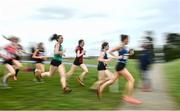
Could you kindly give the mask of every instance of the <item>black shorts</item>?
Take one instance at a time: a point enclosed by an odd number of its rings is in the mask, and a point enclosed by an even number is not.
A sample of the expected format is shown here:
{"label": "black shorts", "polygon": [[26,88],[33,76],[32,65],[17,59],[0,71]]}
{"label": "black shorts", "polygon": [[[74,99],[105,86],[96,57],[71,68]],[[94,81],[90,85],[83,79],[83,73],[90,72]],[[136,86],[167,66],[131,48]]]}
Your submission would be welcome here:
{"label": "black shorts", "polygon": [[107,66],[107,64],[102,63],[104,62],[99,62],[98,65],[97,70],[99,71],[108,69],[106,68]]}
{"label": "black shorts", "polygon": [[115,69],[117,70],[115,71],[120,71],[124,69],[126,65],[125,63],[118,62]]}
{"label": "black shorts", "polygon": [[79,66],[84,63],[80,62],[76,59],[75,59],[73,63],[74,65]]}
{"label": "black shorts", "polygon": [[17,55],[16,55],[14,59],[20,61],[21,59],[21,57]]}
{"label": "black shorts", "polygon": [[62,64],[62,61],[52,60],[50,64],[54,66],[58,66],[57,67]]}
{"label": "black shorts", "polygon": [[43,64],[44,62],[44,60],[40,59],[34,59],[35,61],[35,63],[39,63]]}
{"label": "black shorts", "polygon": [[7,60],[5,60],[4,59],[3,64],[5,64],[13,65],[13,60],[11,59]]}

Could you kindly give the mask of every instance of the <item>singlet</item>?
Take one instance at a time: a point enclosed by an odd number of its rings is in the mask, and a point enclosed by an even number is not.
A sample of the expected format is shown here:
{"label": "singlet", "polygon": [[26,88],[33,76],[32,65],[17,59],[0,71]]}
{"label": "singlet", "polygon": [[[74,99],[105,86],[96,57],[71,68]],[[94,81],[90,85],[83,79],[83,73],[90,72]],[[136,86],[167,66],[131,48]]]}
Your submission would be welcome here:
{"label": "singlet", "polygon": [[[105,53],[103,59],[108,59],[108,56],[106,52]],[[100,61],[99,60],[100,65],[102,62],[104,65],[104,62]],[[105,65],[106,65],[106,64],[105,63]]]}
{"label": "singlet", "polygon": [[[53,60],[60,61],[62,61],[62,55],[58,54],[54,54]],[[63,49],[62,45],[60,45],[59,50],[59,51],[63,51]]]}
{"label": "singlet", "polygon": [[128,54],[128,50],[124,47],[122,49],[118,51],[119,55],[120,56],[124,56],[122,58],[118,60],[118,62],[126,64],[127,62],[127,57],[126,57],[123,55]]}
{"label": "singlet", "polygon": [[36,56],[45,56],[45,50],[43,49],[38,49],[38,52],[37,50]]}
{"label": "singlet", "polygon": [[5,49],[7,53],[7,57],[8,56],[12,58],[15,58],[16,53],[17,53],[16,49],[17,48],[11,45],[7,45],[4,49]]}
{"label": "singlet", "polygon": [[[82,48],[83,47],[77,46],[76,50],[75,48],[76,55],[79,50],[81,55],[81,53],[82,53],[84,49]],[[83,55],[79,57],[76,56],[76,60],[78,60],[78,62],[83,63]]]}

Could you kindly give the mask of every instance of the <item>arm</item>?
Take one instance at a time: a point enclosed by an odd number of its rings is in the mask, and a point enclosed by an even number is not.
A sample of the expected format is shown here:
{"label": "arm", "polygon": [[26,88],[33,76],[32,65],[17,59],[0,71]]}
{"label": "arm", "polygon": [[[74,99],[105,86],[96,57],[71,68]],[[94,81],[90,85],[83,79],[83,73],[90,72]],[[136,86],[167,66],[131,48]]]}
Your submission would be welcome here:
{"label": "arm", "polygon": [[81,54],[79,50],[78,49],[76,56],[79,57],[83,56],[85,53],[84,49]]}
{"label": "arm", "polygon": [[24,50],[20,50],[22,53],[27,54],[32,54],[30,53],[29,53]]}
{"label": "arm", "polygon": [[99,61],[104,62],[108,62],[112,60],[112,58],[106,59],[104,59],[104,57],[105,53],[103,52],[101,52],[99,57],[98,60]]}
{"label": "arm", "polygon": [[114,48],[109,51],[109,53],[112,57],[113,58],[117,59],[122,58],[122,56],[118,56],[114,54],[114,52],[120,50],[122,47],[122,45],[119,46]]}
{"label": "arm", "polygon": [[36,56],[38,51],[39,50],[35,50],[35,52],[33,54],[32,58],[37,59],[43,59],[43,56]]}
{"label": "arm", "polygon": [[63,51],[59,51],[59,44],[56,44],[55,46],[54,53],[60,55],[62,55],[63,57],[64,53]]}

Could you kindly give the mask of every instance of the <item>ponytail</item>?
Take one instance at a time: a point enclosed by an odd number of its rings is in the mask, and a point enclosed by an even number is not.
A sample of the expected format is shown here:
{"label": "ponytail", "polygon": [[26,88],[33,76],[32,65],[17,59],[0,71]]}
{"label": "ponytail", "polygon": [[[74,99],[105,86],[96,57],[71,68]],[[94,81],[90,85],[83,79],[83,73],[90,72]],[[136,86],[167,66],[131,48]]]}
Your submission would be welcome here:
{"label": "ponytail", "polygon": [[53,34],[51,38],[50,37],[50,41],[51,41],[57,40],[56,41],[60,38],[59,37],[63,36],[61,35]]}

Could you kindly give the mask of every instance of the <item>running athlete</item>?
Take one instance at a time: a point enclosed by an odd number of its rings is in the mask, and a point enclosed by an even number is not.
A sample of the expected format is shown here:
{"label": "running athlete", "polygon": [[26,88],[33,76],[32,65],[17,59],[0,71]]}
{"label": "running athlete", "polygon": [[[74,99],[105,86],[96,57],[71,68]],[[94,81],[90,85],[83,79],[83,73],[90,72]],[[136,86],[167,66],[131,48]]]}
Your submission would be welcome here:
{"label": "running athlete", "polygon": [[41,73],[41,77],[49,76],[47,77],[49,77],[53,75],[53,73],[54,75],[57,69],[59,73],[59,74],[61,77],[60,81],[62,86],[63,90],[64,93],[68,93],[72,91],[67,85],[66,80],[66,73],[64,64],[62,62],[63,58],[61,57],[65,56],[62,45],[63,41],[63,36],[61,35],[54,34],[50,40],[52,41],[55,40],[58,42],[55,44],[54,51],[54,57],[52,59],[50,67],[49,72],[47,72]]}
{"label": "running athlete", "polygon": [[16,72],[15,73],[15,68],[12,66],[17,63],[19,63],[13,58],[15,58],[14,54],[16,53],[16,48],[14,44],[17,40],[17,38],[13,37],[12,36],[11,41],[12,43],[9,45],[8,45],[4,48],[7,54],[5,55],[1,55],[1,56],[4,60],[3,65],[4,63],[7,71],[7,74],[6,72],[3,78],[3,86],[6,88],[8,88],[8,82],[9,78],[14,77]]}
{"label": "running athlete", "polygon": [[101,49],[100,56],[98,58],[98,62],[99,60],[97,69],[98,71],[98,81],[97,81],[92,85],[90,89],[95,90],[97,90],[97,86],[101,83],[112,78],[113,76],[113,75],[107,68],[107,63],[111,61],[112,59],[113,58],[108,58],[107,51],[109,50],[109,46],[108,42],[103,42],[101,46],[102,47]]}
{"label": "running athlete", "polygon": [[13,66],[15,70],[16,73],[14,77],[14,80],[17,80],[17,77],[19,70],[22,66],[21,61],[20,63],[21,58],[21,54],[24,53],[26,53],[23,49],[21,45],[19,43],[19,38],[15,37],[16,36],[9,37],[3,36],[5,39],[10,41],[12,43],[8,45],[5,47],[5,49],[6,51],[13,55]]}
{"label": "running athlete", "polygon": [[88,68],[87,67],[83,62],[83,57],[86,53],[86,52],[83,47],[84,47],[85,43],[84,44],[84,39],[83,41],[82,39],[78,41],[78,45],[75,50],[76,54],[76,57],[73,64],[71,68],[67,74],[68,79],[71,75],[74,75],[72,74],[76,71],[77,67],[79,67],[80,66],[83,70],[82,74],[76,78],[77,80],[80,84],[80,85],[85,86],[84,81],[84,79],[88,72]]}
{"label": "running athlete", "polygon": [[[127,61],[128,57],[129,56],[134,54],[134,53],[131,49],[130,54],[128,51],[125,46],[127,45],[129,40],[128,35],[121,35],[121,41],[122,43],[118,46],[110,50],[110,55],[111,55],[115,58],[119,58],[118,62],[115,69],[116,69],[115,75],[114,78],[104,82],[105,83],[101,83],[98,88],[97,92],[97,96],[100,98],[105,87],[112,84],[121,76],[123,76],[127,81],[126,93],[123,97],[123,100],[127,102],[132,104],[136,104],[137,105],[142,103],[141,101],[134,98],[132,94],[133,94],[134,85],[134,81],[135,81],[132,75],[126,68]],[[117,51],[119,55],[117,56],[113,53],[116,51]]]}
{"label": "running athlete", "polygon": [[33,60],[34,58],[35,63],[35,67],[36,67],[35,71],[35,75],[37,82],[42,82],[41,77],[40,78],[41,72],[42,74],[45,70],[43,61],[44,63],[45,59],[46,61],[48,57],[44,55],[45,49],[42,42],[38,44],[37,47],[34,52],[32,56]]}

